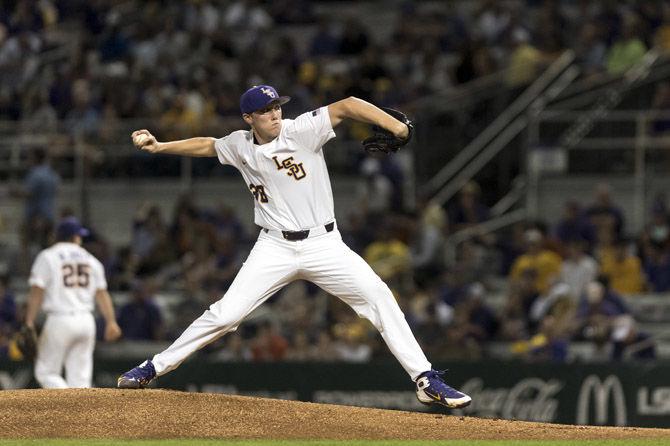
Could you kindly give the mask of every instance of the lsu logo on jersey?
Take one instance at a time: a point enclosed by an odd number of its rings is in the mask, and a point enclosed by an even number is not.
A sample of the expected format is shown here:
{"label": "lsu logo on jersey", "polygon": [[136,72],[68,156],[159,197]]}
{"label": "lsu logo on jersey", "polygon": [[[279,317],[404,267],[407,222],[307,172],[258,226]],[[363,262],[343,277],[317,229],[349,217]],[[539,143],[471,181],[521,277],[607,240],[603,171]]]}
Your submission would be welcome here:
{"label": "lsu logo on jersey", "polygon": [[303,163],[294,163],[292,156],[283,160],[279,162],[276,155],[273,158],[278,170],[286,169],[287,176],[292,176],[295,180],[299,180],[305,177],[306,173],[303,167]]}

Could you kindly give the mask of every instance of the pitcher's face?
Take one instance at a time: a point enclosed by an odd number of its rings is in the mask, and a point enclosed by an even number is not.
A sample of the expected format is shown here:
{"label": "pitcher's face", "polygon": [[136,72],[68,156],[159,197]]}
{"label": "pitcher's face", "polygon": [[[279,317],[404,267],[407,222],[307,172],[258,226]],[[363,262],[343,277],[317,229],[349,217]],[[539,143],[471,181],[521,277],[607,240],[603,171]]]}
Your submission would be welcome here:
{"label": "pitcher's face", "polygon": [[281,131],[282,119],[282,111],[280,103],[272,103],[266,107],[250,114],[244,114],[243,118],[252,128],[260,142],[264,144],[271,141],[277,137]]}

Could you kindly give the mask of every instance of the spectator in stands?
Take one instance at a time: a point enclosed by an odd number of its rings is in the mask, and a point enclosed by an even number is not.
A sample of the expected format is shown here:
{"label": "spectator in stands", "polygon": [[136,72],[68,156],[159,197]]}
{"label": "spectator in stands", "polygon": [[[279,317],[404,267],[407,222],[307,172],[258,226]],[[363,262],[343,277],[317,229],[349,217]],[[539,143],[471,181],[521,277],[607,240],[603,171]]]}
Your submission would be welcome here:
{"label": "spectator in stands", "polygon": [[42,132],[55,133],[58,129],[58,116],[56,111],[53,106],[49,103],[48,92],[45,88],[34,89],[31,95],[26,101],[28,106],[24,111],[22,118],[21,127],[24,132]]}
{"label": "spectator in stands", "polygon": [[639,17],[634,12],[629,12],[624,15],[622,31],[620,38],[616,39],[608,51],[606,57],[606,63],[607,71],[612,74],[622,74],[641,60],[647,51],[647,48],[640,34],[640,24]]}
{"label": "spectator in stands", "polygon": [[662,52],[666,52],[670,51],[670,9],[665,5],[662,9],[662,22],[659,26],[654,32],[653,41],[654,47]]}
{"label": "spectator in stands", "polygon": [[591,21],[583,24],[580,30],[578,39],[575,50],[576,56],[582,67],[585,76],[590,77],[599,74],[604,70],[604,66],[606,50],[606,45],[602,38],[600,26],[597,22]]}
{"label": "spectator in stands", "polygon": [[223,201],[218,206],[216,212],[213,216],[213,222],[216,228],[217,237],[228,237],[241,243],[245,243],[248,237],[242,223],[232,207]]}
{"label": "spectator in stands", "polygon": [[[39,63],[39,52],[41,51],[43,43],[38,33],[33,32],[26,28],[18,28],[11,30],[12,34],[7,35],[7,28],[0,24],[0,79],[3,83],[4,90],[12,93],[14,88],[27,90],[36,74]],[[21,103],[14,104],[17,114],[20,114]],[[20,116],[15,115],[12,119],[16,119]]]}
{"label": "spectator in stands", "polygon": [[361,171],[364,181],[357,190],[357,195],[358,207],[361,211],[374,217],[383,215],[391,209],[393,196],[393,186],[391,182],[381,171],[381,165],[378,159],[370,157],[366,157],[361,164]]}
{"label": "spectator in stands", "polygon": [[131,289],[139,267],[139,259],[130,246],[123,246],[117,250],[112,259],[109,269],[110,273],[108,279],[110,290],[114,290],[127,291]]}
{"label": "spectator in stands", "polygon": [[[220,290],[216,283],[212,281],[207,281],[202,284],[196,292],[188,289],[184,289],[180,296],[176,304],[168,306],[171,314],[170,324],[165,326],[165,339],[174,340],[178,338],[186,327],[196,318],[198,317],[213,303],[220,297]],[[216,343],[207,349],[206,353],[211,353],[222,347],[223,343]]]}
{"label": "spectator in stands", "polygon": [[24,217],[28,227],[27,235],[31,240],[43,238],[55,220],[55,204],[60,184],[60,175],[51,167],[47,149],[42,147],[36,147],[30,153],[30,167],[24,180],[23,189],[16,191],[16,195],[25,198],[25,210]]}
{"label": "spectator in stands", "polygon": [[527,338],[512,343],[512,353],[520,354],[533,361],[546,361],[565,362],[568,358],[568,352],[569,342],[578,328],[574,318],[577,305],[577,301],[566,284],[560,283],[553,286],[548,292],[534,300],[530,309],[531,326],[536,327],[536,331],[531,332]]}
{"label": "spectator in stands", "polygon": [[575,301],[582,295],[585,290],[586,285],[596,279],[599,268],[597,262],[590,256],[586,252],[586,241],[579,238],[567,241],[565,256],[562,263],[559,277],[559,281],[567,285],[570,289],[569,293]]}
{"label": "spectator in stands", "polygon": [[668,243],[653,241],[647,244],[645,250],[646,252],[644,266],[644,270],[650,291],[657,292],[665,292],[670,291],[670,251],[668,247]]}
{"label": "spectator in stands", "polygon": [[315,356],[314,346],[307,333],[303,330],[298,330],[293,333],[291,341],[287,352],[285,358],[286,361],[304,362],[313,360]]}
{"label": "spectator in stands", "polygon": [[465,299],[454,306],[453,321],[447,329],[448,342],[454,344],[460,344],[461,348],[469,352],[472,357],[481,357],[483,348],[485,342],[491,340],[498,330],[499,323],[494,313],[487,305],[484,299],[485,295],[485,290],[482,284],[477,282],[470,285],[466,294]]}
{"label": "spectator in stands", "polygon": [[424,96],[437,93],[443,93],[453,86],[453,82],[450,75],[450,62],[448,57],[440,52],[437,42],[428,41],[427,44],[422,45],[422,49],[411,59],[410,71],[408,81],[415,92],[420,96]]}
{"label": "spectator in stands", "polygon": [[500,275],[509,276],[514,263],[526,250],[527,243],[525,239],[525,232],[527,229],[525,222],[517,222],[511,226],[509,230],[500,233],[495,242],[495,250],[499,253],[501,265],[499,271],[495,271]]}
{"label": "spectator in stands", "polygon": [[344,21],[343,32],[341,38],[339,52],[340,55],[361,55],[369,45],[370,41],[367,31],[357,18],[350,16]]}
{"label": "spectator in stands", "polygon": [[556,225],[554,233],[556,238],[563,244],[567,244],[570,240],[581,239],[587,242],[587,251],[595,241],[595,237],[593,229],[577,201],[571,200],[564,203],[564,212],[562,217]]}
{"label": "spectator in stands", "polygon": [[230,287],[234,278],[242,264],[244,258],[241,254],[239,249],[241,240],[237,239],[231,235],[227,234],[225,235],[220,235],[215,238],[215,243],[214,250],[216,258],[216,267],[211,276],[221,293]]}
{"label": "spectator in stands", "polygon": [[459,263],[449,267],[444,271],[442,275],[434,284],[437,290],[436,292],[440,301],[452,307],[453,307],[464,298],[468,290],[470,283],[467,277],[467,272],[463,266]]}
{"label": "spectator in stands", "polygon": [[47,150],[42,147],[37,147],[30,151],[29,157],[30,167],[25,177],[22,187],[11,189],[11,196],[24,198],[24,219],[22,223],[21,238],[22,259],[20,267],[22,271],[29,267],[31,259],[41,249],[50,243],[49,239],[55,218],[55,205],[60,183],[60,176],[51,166]]}
{"label": "spectator in stands", "polygon": [[252,361],[279,361],[284,359],[289,347],[287,339],[281,334],[275,324],[269,321],[265,321],[257,325],[256,330],[256,334],[250,343],[251,349]]}
{"label": "spectator in stands", "polygon": [[339,33],[336,27],[336,22],[324,15],[319,18],[317,31],[312,38],[310,45],[310,55],[314,57],[325,56],[333,56],[338,54],[341,44]]}
{"label": "spectator in stands", "polygon": [[417,203],[417,215],[409,219],[409,224],[412,229],[412,233],[410,249],[412,268],[414,272],[414,277],[417,283],[425,283],[431,279],[437,277],[444,268],[444,254],[445,236],[447,225],[446,215],[441,207],[424,200]]}
{"label": "spectator in stands", "polygon": [[170,238],[174,245],[177,252],[177,256],[181,257],[188,252],[192,250],[196,239],[198,237],[197,230],[197,223],[199,216],[199,212],[197,207],[194,202],[191,194],[184,194],[176,201],[173,215],[173,219],[170,228]]}
{"label": "spectator in stands", "polygon": [[[8,342],[12,335],[19,327],[19,316],[17,313],[17,308],[14,296],[12,292],[9,288],[9,279],[5,274],[0,277],[0,350],[2,347],[2,338],[6,341],[5,346],[8,346]],[[2,357],[2,353],[0,353],[0,357]]]}
{"label": "spectator in stands", "polygon": [[316,345],[314,360],[321,362],[331,362],[337,360],[338,354],[335,348],[335,344],[331,335],[327,330],[321,330],[318,334],[317,338]]}
{"label": "spectator in stands", "polygon": [[600,254],[601,272],[608,280],[609,285],[613,291],[625,295],[638,294],[646,289],[646,281],[640,258],[631,252],[632,246],[628,240],[622,238],[614,242],[613,249],[602,250]]}
{"label": "spectator in stands", "polygon": [[539,327],[544,319],[551,316],[557,319],[551,323],[560,324],[566,332],[572,334],[574,327],[569,327],[570,321],[574,322],[574,311],[581,297],[573,294],[571,289],[567,284],[559,282],[554,285],[545,293],[537,297],[532,303],[529,312],[532,327]]}
{"label": "spectator in stands", "polygon": [[474,32],[485,39],[488,44],[493,44],[497,42],[502,38],[505,31],[507,30],[513,15],[510,6],[510,5],[492,0],[486,0],[479,3],[478,8],[475,12],[474,16],[475,22]]}
{"label": "spectator in stands", "polygon": [[160,118],[160,125],[164,132],[166,138],[173,139],[179,139],[195,132],[199,131],[201,123],[200,117],[195,108],[189,106],[185,92],[181,92],[174,97],[170,104]]}
{"label": "spectator in stands", "polygon": [[510,280],[518,280],[524,271],[531,270],[535,271],[536,288],[539,293],[543,293],[547,291],[552,282],[557,278],[560,273],[562,261],[561,257],[554,252],[544,247],[544,236],[539,229],[532,228],[525,231],[524,235],[526,246],[526,252],[517,258],[512,267],[510,274]]}
{"label": "spectator in stands", "polygon": [[625,348],[632,347],[634,357],[641,359],[655,359],[655,346],[650,340],[649,335],[638,330],[635,320],[621,297],[607,286],[607,279],[591,282],[577,309],[577,319],[581,324],[581,336],[585,339],[593,341],[602,346],[607,343],[613,343],[612,360],[622,360]]}
{"label": "spectator in stands", "polygon": [[[455,261],[465,282],[470,283],[477,281],[482,281],[492,276],[494,271],[498,270],[497,263],[497,259],[495,255],[487,244],[480,241],[490,234],[486,235],[478,238],[473,238],[459,243],[455,250],[456,257]],[[456,265],[448,265],[452,268]]]}
{"label": "spectator in stands", "polygon": [[585,214],[590,224],[594,228],[596,239],[599,243],[604,238],[612,237],[614,239],[621,237],[624,233],[624,218],[623,213],[620,207],[614,203],[611,194],[611,186],[607,183],[600,183],[596,185],[594,193],[594,202],[586,208]]}
{"label": "spectator in stands", "polygon": [[505,80],[507,87],[516,92],[528,85],[535,79],[543,61],[542,54],[531,42],[531,37],[528,31],[520,27],[513,29],[510,33],[511,53],[509,58]]}
{"label": "spectator in stands", "polygon": [[543,362],[545,361],[558,362],[566,362],[568,358],[569,348],[569,340],[553,316],[547,316],[541,322],[537,333],[533,335],[530,339],[516,342],[512,344],[512,352],[516,354],[522,354],[527,360]]}
{"label": "spectator in stands", "polygon": [[120,308],[119,312],[118,323],[123,331],[124,339],[139,340],[160,340],[163,336],[163,320],[160,309],[154,300],[152,285],[148,280],[142,279],[137,279],[133,287],[131,294],[131,300]]}
{"label": "spectator in stands", "polygon": [[461,84],[466,83],[478,78],[494,73],[496,68],[496,63],[491,53],[490,48],[486,46],[479,40],[468,40],[462,45],[459,57],[459,62],[456,68],[455,75],[455,79],[456,83]]}
{"label": "spectator in stands", "polygon": [[[194,243],[192,250],[184,254],[181,259],[182,276],[183,276],[185,289],[192,295],[200,295],[204,291],[203,286],[216,278],[219,259],[215,251],[215,247],[209,239],[204,237],[198,237]],[[224,267],[226,261],[233,261],[236,259],[224,258],[220,258]],[[227,275],[224,272],[222,279]]]}
{"label": "spectator in stands", "polygon": [[136,214],[133,224],[133,232],[131,244],[134,253],[138,259],[138,272],[142,274],[153,274],[159,271],[160,268],[175,259],[171,247],[167,227],[163,219],[161,209],[156,205],[145,203],[140,208]]}
{"label": "spectator in stands", "polygon": [[237,0],[231,4],[225,12],[223,20],[225,27],[230,28],[245,30],[257,31],[271,27],[273,23],[273,19],[268,13],[259,0]]}
{"label": "spectator in stands", "polygon": [[664,246],[667,246],[670,242],[670,215],[667,208],[665,194],[661,193],[656,196],[652,205],[651,214],[648,222],[642,232],[641,239],[643,246],[652,243]]}
{"label": "spectator in stands", "polygon": [[347,216],[348,218],[346,224],[341,230],[343,239],[351,249],[360,255],[364,252],[365,248],[371,244],[375,238],[376,230],[370,225],[368,216],[363,209],[357,209],[355,210],[350,210]]}
{"label": "spectator in stands", "polygon": [[450,223],[454,232],[484,222],[490,218],[490,209],[481,202],[481,188],[475,181],[470,181],[464,185],[459,194],[458,201],[449,209]]}
{"label": "spectator in stands", "polygon": [[333,331],[335,338],[334,349],[337,355],[337,359],[347,362],[361,363],[369,361],[372,357],[373,350],[368,341],[369,329],[366,325],[358,321],[344,321],[333,326]]}
{"label": "spectator in stands", "polygon": [[72,107],[65,116],[65,123],[69,133],[76,141],[80,141],[94,137],[99,130],[100,114],[94,105],[90,82],[86,79],[76,79],[72,84]]}
{"label": "spectator in stands", "polygon": [[509,288],[509,292],[500,319],[502,324],[501,329],[501,334],[504,339],[511,340],[516,340],[527,339],[534,331],[536,327],[534,322],[530,316],[530,312],[533,305],[540,295],[537,286],[537,281],[538,271],[530,266],[521,270],[517,277],[510,281]]}
{"label": "spectator in stands", "polygon": [[213,350],[211,357],[216,360],[228,362],[241,362],[253,360],[253,355],[249,346],[240,333],[232,333],[223,339],[224,343],[224,346],[218,350]]}
{"label": "spectator in stands", "polygon": [[372,268],[385,282],[390,283],[395,282],[394,280],[402,280],[410,271],[410,263],[411,259],[410,254],[409,247],[398,237],[396,221],[386,221],[380,223],[378,230],[377,239],[367,246],[364,252],[364,259],[369,263]]}

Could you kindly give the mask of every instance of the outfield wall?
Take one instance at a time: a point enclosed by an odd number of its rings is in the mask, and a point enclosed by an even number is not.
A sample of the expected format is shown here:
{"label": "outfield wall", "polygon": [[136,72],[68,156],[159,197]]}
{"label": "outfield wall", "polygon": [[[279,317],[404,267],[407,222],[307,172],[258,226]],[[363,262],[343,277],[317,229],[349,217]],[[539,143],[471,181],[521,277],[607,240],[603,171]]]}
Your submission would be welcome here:
{"label": "outfield wall", "polygon": [[[481,417],[575,424],[658,427],[670,427],[670,363],[632,363],[594,365],[532,364],[488,361],[484,362],[435,364],[439,368],[449,368],[446,377],[449,384],[465,391],[473,397],[473,404],[464,410],[452,411],[456,414]],[[218,363],[195,359],[183,364],[176,370],[158,380],[159,387],[191,391],[216,392],[338,404],[418,411],[429,410],[415,400],[412,384],[397,363],[387,362],[361,364],[319,363]],[[0,386],[4,389],[36,386],[28,363],[0,362]],[[119,371],[125,371],[138,362],[98,360],[95,365],[95,382],[100,387],[114,387]],[[440,408],[430,408],[435,413]]]}

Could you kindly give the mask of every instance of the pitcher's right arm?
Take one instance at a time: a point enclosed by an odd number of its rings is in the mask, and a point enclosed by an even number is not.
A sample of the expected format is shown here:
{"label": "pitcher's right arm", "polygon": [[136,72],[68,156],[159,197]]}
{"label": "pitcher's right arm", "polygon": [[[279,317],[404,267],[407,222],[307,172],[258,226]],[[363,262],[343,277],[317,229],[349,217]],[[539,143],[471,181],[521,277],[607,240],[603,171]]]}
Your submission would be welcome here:
{"label": "pitcher's right arm", "polygon": [[146,129],[143,129],[132,132],[131,136],[134,145],[140,149],[152,153],[170,154],[197,157],[212,157],[216,156],[215,145],[215,139],[210,137],[196,137],[183,140],[164,142],[158,142],[154,136]]}

